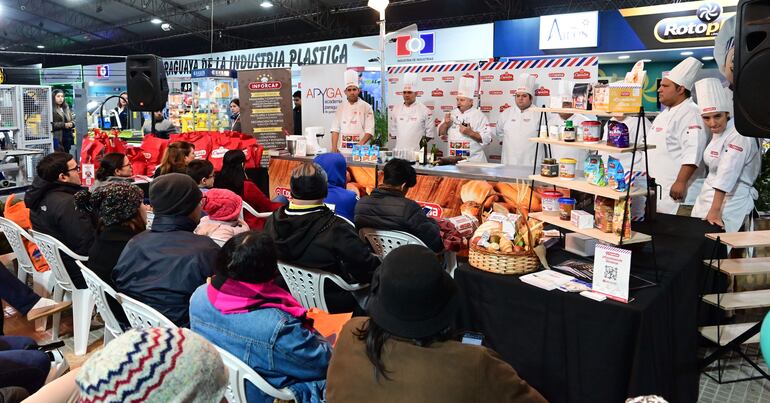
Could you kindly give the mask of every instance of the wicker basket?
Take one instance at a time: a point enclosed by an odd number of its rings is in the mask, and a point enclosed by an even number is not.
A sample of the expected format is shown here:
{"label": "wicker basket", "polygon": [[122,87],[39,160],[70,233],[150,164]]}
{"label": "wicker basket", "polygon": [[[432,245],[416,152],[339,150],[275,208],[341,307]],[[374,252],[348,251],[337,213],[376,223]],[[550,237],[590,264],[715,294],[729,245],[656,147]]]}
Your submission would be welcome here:
{"label": "wicker basket", "polygon": [[[528,251],[512,252],[492,252],[474,245],[470,245],[468,258],[470,265],[478,269],[498,274],[521,275],[536,271],[540,265],[540,260],[532,248]],[[507,201],[517,206],[517,210],[523,217],[526,226],[529,228],[528,215],[523,209],[518,208],[518,204],[506,196],[499,194],[491,194],[486,197],[482,206],[492,197],[501,197]],[[484,212],[480,208],[479,215],[479,222],[481,222]],[[529,245],[533,244],[531,236],[531,232],[528,231]]]}

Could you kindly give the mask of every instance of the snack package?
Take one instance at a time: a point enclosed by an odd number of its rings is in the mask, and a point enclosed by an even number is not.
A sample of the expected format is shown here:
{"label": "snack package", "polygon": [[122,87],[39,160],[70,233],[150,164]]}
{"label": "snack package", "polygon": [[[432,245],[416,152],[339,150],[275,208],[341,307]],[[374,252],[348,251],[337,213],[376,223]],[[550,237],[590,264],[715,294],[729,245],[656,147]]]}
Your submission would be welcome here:
{"label": "snack package", "polygon": [[626,181],[625,174],[622,164],[619,160],[609,155],[607,166],[607,174],[609,185],[614,190],[621,192],[626,192],[628,185]]}
{"label": "snack package", "polygon": [[586,158],[584,166],[584,175],[588,183],[598,186],[607,186],[607,178],[606,178],[604,166],[602,158],[597,154],[589,154]]}
{"label": "snack package", "polygon": [[646,73],[644,69],[644,61],[639,61],[634,64],[631,71],[626,74],[625,78],[625,82],[633,84],[643,84]]}
{"label": "snack package", "polygon": [[620,148],[626,148],[630,146],[630,139],[629,130],[626,124],[621,122],[611,121],[608,124],[608,134],[607,143],[608,145]]}
{"label": "snack package", "polygon": [[360,157],[360,161],[366,161],[369,159],[368,158],[370,147],[369,145],[363,145],[361,146]]}
{"label": "snack package", "polygon": [[375,162],[376,164],[379,154],[379,146],[375,145],[373,145],[369,147],[369,151],[367,156],[366,161],[371,162]]}
{"label": "snack package", "polygon": [[611,233],[613,229],[613,219],[615,203],[614,199],[607,198],[600,196],[596,196],[594,204],[595,217],[594,222],[594,227],[606,233]]}
{"label": "snack package", "polygon": [[351,154],[353,162],[354,161],[362,161],[362,146],[360,145],[353,145]]}
{"label": "snack package", "polygon": [[[631,236],[631,198],[628,198],[615,201],[612,223],[612,227],[614,235],[621,235],[621,231],[623,231],[623,238],[627,238]],[[625,221],[623,224],[624,211],[627,204],[629,210]]]}

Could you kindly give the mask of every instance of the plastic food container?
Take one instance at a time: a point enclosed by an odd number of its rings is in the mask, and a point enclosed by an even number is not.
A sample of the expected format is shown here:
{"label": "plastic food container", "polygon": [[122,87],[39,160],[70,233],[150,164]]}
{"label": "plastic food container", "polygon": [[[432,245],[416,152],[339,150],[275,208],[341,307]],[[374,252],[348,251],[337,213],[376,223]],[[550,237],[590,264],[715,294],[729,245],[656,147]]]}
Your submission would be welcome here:
{"label": "plastic food container", "polygon": [[558,177],[559,168],[559,164],[558,164],[556,159],[552,158],[544,158],[541,167],[541,176],[548,177]]}
{"label": "plastic food container", "polygon": [[575,178],[577,160],[573,158],[563,158],[559,160],[559,175],[560,179],[565,180],[574,180]]}
{"label": "plastic food container", "polygon": [[601,122],[597,121],[586,121],[581,124],[581,128],[582,138],[583,142],[592,143],[598,143],[601,139]]}
{"label": "plastic food container", "polygon": [[560,192],[554,191],[545,191],[541,193],[542,205],[542,210],[544,214],[549,215],[559,215],[560,210],[559,207],[559,199],[563,196]]}
{"label": "plastic food container", "polygon": [[558,198],[559,210],[559,219],[566,221],[571,221],[571,214],[575,206],[576,202],[575,198]]}

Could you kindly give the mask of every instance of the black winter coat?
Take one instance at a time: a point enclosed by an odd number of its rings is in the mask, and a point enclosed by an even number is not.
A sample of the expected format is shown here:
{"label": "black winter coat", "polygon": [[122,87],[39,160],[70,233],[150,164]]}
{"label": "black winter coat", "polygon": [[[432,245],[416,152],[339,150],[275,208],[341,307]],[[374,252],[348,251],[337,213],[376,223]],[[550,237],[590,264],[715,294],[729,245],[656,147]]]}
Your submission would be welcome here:
{"label": "black winter coat", "polygon": [[117,290],[154,308],[180,327],[189,327],[189,301],[193,292],[213,274],[218,253],[220,249],[211,238],[194,234],[197,223],[187,217],[156,215],[153,221],[151,230],[143,232],[135,236],[128,242],[112,272],[112,276]]}
{"label": "black winter coat", "polygon": [[406,232],[417,237],[429,248],[437,253],[443,252],[444,247],[437,221],[426,216],[421,207],[414,201],[407,198],[401,193],[377,188],[370,195],[359,200],[355,210],[355,224],[357,229],[368,228],[383,230],[394,230]]}
{"label": "black winter coat", "polygon": [[[25,204],[30,210],[30,217],[33,230],[50,235],[61,241],[74,252],[81,255],[87,255],[95,237],[95,218],[90,214],[75,210],[74,199],[74,194],[83,188],[79,185],[61,182],[51,183],[37,176],[25,194]],[[78,267],[73,260],[62,253],[62,259],[75,287],[82,289],[88,288]]]}
{"label": "black winter coat", "polygon": [[[101,279],[114,288],[115,286],[112,276],[112,272],[120,256],[127,244],[136,234],[129,228],[118,224],[106,227],[97,235],[89,252],[89,260],[86,265]],[[108,302],[113,313],[121,324],[128,324],[128,321],[119,303],[107,294]]]}

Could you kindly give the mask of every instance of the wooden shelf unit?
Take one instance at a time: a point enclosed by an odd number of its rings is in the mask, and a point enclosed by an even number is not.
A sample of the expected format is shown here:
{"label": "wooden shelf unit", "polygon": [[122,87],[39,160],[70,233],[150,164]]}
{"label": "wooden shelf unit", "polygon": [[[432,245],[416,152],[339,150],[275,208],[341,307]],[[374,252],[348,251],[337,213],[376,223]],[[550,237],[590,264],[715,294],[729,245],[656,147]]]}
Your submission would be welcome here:
{"label": "wooden shelf unit", "polygon": [[[625,148],[620,148],[608,145],[604,141],[596,143],[576,142],[569,142],[548,138],[533,137],[528,139],[529,141],[544,144],[545,144],[593,150],[610,152],[611,153],[629,153],[634,152],[633,144]],[[645,146],[640,144],[635,151],[640,152],[657,148],[653,145],[649,145]]]}
{"label": "wooden shelf unit", "polygon": [[[604,187],[595,185],[589,183],[583,178],[576,177],[574,180],[563,180],[557,177],[544,177],[540,175],[530,175],[529,179],[559,187],[565,188],[616,200],[626,199],[627,194],[625,191],[621,192],[616,191],[607,186]],[[646,195],[646,190],[633,186],[629,196],[639,196]]]}
{"label": "wooden shelf unit", "polygon": [[724,273],[735,276],[739,276],[770,273],[770,257],[759,257],[757,258],[748,258],[722,259],[720,265],[719,260],[716,259],[712,261],[708,260],[704,260],[704,264],[715,270],[719,270]]}
{"label": "wooden shelf unit", "polygon": [[[620,245],[620,236],[613,233],[606,233],[596,228],[580,229],[575,226],[569,221],[561,220],[558,215],[554,216],[545,214],[541,212],[531,213],[529,216],[533,218],[558,227],[594,238],[601,241],[616,245]],[[630,244],[648,242],[651,240],[651,236],[637,232],[631,232],[631,236],[623,238],[623,245]]]}
{"label": "wooden shelf unit", "polygon": [[718,294],[709,294],[703,296],[703,301],[710,304],[725,310],[734,310],[758,308],[770,307],[770,290],[756,290],[750,291]]}
{"label": "wooden shelf unit", "polygon": [[706,234],[707,239],[716,240],[718,236],[720,238],[720,242],[734,248],[744,248],[770,246],[770,230],[765,230],[761,231],[740,232],[720,233],[712,233]]}
{"label": "wooden shelf unit", "polygon": [[[532,110],[535,112],[541,112],[563,114],[579,114],[610,118],[617,117],[640,116],[639,112],[631,113],[616,112],[596,110],[589,110],[570,108],[559,108],[537,107],[532,106]],[[645,117],[653,117],[659,114],[659,112],[645,112]]]}
{"label": "wooden shelf unit", "polygon": [[[748,330],[753,326],[757,324],[757,322],[753,322],[751,323],[745,323],[717,326],[708,326],[700,328],[700,334],[707,339],[722,346],[724,346]],[[759,343],[759,332],[747,340],[744,344]]]}

